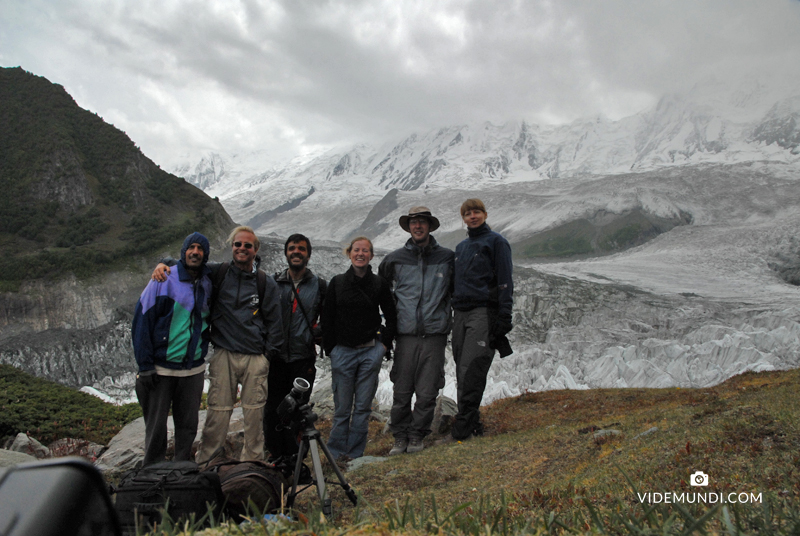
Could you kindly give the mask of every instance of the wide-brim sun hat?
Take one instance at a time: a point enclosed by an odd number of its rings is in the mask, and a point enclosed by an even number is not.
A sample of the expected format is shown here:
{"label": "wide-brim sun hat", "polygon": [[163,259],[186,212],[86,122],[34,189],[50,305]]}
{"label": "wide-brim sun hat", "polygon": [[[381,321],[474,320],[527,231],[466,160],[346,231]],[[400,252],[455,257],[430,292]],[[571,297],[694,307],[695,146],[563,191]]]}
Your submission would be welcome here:
{"label": "wide-brim sun hat", "polygon": [[410,218],[424,217],[428,219],[430,223],[430,227],[429,232],[432,232],[439,228],[440,224],[439,220],[431,214],[431,212],[429,208],[422,206],[418,206],[410,209],[408,214],[404,215],[399,218],[399,224],[406,232],[410,232],[409,223]]}

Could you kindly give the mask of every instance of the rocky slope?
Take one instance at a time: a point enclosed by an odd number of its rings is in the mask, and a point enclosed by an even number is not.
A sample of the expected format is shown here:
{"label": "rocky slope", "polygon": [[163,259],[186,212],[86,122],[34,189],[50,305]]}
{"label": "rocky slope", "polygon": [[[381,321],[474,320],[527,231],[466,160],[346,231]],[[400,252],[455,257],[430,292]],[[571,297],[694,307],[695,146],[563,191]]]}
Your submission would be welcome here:
{"label": "rocky slope", "polygon": [[62,87],[18,68],[0,69],[0,195],[0,362],[14,364],[29,372],[77,387],[130,369],[130,338],[124,327],[153,266],[163,248],[175,250],[190,231],[205,232],[217,250],[234,223],[219,203],[178,177],[168,174],[146,157],[126,135],[91,112],[81,109]]}

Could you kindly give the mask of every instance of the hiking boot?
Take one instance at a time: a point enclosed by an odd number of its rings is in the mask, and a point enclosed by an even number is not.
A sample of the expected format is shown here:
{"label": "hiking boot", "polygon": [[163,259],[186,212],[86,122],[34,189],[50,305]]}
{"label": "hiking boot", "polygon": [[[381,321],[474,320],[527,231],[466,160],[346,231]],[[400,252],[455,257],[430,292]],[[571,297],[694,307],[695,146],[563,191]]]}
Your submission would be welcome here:
{"label": "hiking boot", "polygon": [[396,438],[394,445],[387,455],[391,456],[398,455],[406,452],[409,443],[408,439],[404,438]]}
{"label": "hiking boot", "polygon": [[422,438],[410,438],[409,443],[406,449],[406,453],[416,453],[422,451],[424,448],[424,444]]}

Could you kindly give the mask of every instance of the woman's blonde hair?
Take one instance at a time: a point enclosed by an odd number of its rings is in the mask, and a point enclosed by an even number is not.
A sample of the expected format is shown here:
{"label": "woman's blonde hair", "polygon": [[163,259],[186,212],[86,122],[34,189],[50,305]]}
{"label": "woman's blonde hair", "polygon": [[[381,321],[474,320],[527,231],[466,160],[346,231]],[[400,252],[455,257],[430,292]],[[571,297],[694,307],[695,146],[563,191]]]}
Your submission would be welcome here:
{"label": "woman's blonde hair", "polygon": [[483,202],[479,199],[475,198],[471,198],[466,200],[462,205],[460,211],[462,218],[468,210],[479,210],[486,214],[487,214],[486,208]]}
{"label": "woman's blonde hair", "polygon": [[345,255],[349,258],[353,247],[354,243],[360,241],[367,241],[369,244],[371,254],[374,255],[374,247],[372,242],[369,238],[362,236],[355,238],[351,240],[350,244],[344,250]]}

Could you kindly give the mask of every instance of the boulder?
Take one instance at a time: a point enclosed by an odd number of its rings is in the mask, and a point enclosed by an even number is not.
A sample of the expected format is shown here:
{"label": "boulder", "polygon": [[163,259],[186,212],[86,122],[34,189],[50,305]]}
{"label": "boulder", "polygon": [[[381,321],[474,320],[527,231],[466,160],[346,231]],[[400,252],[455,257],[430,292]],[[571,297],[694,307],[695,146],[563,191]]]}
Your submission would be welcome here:
{"label": "boulder", "polygon": [[322,419],[332,419],[335,407],[333,397],[332,387],[330,382],[320,381],[322,382],[315,382],[311,397],[311,402],[314,403],[313,411]]}
{"label": "boulder", "polygon": [[36,457],[20,452],[18,452],[5,449],[0,449],[0,467],[10,467],[22,463],[36,461]]}
{"label": "boulder", "polygon": [[34,457],[37,459],[42,459],[51,457],[49,449],[33,438],[24,433],[20,432],[17,435],[9,448],[9,450],[29,455]]}
{"label": "boulder", "polygon": [[90,461],[95,461],[106,449],[106,447],[83,439],[65,438],[55,441],[47,446],[52,457],[78,456],[86,459]]}
{"label": "boulder", "polygon": [[[145,429],[143,416],[126,425],[110,442],[107,449],[96,462],[99,469],[105,473],[120,473],[140,467],[144,456],[144,447]],[[241,454],[243,443],[243,416],[241,408],[234,408],[231,418],[224,455],[233,458],[238,458]],[[168,435],[167,457],[171,455],[174,450],[174,424],[171,416],[167,421]],[[195,452],[199,443],[207,412],[203,409],[199,414],[198,431],[194,441],[192,451]]]}
{"label": "boulder", "polygon": [[[310,400],[314,405],[313,410],[321,420],[332,420],[335,411],[335,407],[331,382],[329,377],[324,376],[317,379],[314,386]],[[380,404],[378,398],[374,398],[372,403],[370,419],[376,421],[388,423],[391,407]]]}
{"label": "boulder", "polygon": [[433,421],[431,427],[432,433],[444,436],[450,433],[454,418],[458,411],[457,402],[448,397],[442,395],[437,398]]}

